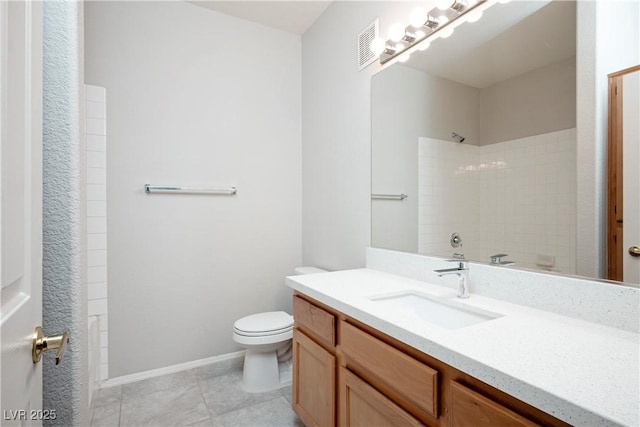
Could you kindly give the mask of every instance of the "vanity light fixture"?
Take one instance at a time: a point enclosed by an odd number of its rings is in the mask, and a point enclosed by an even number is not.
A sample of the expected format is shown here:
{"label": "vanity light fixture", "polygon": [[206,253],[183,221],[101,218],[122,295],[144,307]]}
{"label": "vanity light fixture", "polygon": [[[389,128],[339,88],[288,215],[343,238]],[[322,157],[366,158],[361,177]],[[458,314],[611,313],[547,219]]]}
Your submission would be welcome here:
{"label": "vanity light fixture", "polygon": [[395,24],[390,27],[387,40],[378,37],[371,42],[370,49],[375,55],[379,56],[380,64],[384,64],[397,57],[400,62],[405,62],[414,50],[426,50],[434,38],[446,38],[452,35],[456,26],[461,23],[456,21],[465,15],[467,22],[477,22],[482,16],[483,10],[500,1],[505,3],[511,0],[437,0],[436,7],[431,10],[419,7],[413,10],[410,15],[409,26],[404,27],[400,24]]}

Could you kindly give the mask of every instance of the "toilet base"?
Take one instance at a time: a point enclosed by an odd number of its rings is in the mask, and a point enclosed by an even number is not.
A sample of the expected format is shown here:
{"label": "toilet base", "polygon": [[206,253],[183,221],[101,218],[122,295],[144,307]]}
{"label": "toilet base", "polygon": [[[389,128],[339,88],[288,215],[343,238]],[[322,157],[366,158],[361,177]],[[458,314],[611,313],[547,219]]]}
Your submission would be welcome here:
{"label": "toilet base", "polygon": [[252,349],[248,349],[245,354],[243,371],[242,388],[249,393],[258,393],[276,390],[288,385],[288,381],[280,382],[280,372],[277,353],[276,351],[256,351]]}

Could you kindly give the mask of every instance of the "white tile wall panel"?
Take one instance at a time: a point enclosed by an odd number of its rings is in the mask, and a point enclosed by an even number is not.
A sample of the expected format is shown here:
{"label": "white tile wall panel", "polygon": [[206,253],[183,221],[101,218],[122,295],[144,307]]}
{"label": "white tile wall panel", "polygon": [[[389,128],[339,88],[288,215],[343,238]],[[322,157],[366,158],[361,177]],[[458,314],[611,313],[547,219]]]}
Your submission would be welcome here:
{"label": "white tile wall panel", "polygon": [[106,217],[88,217],[87,220],[87,233],[91,234],[94,233],[106,233]]}
{"label": "white tile wall panel", "polygon": [[87,279],[88,313],[90,318],[97,319],[97,325],[91,333],[96,335],[92,341],[99,344],[99,349],[94,349],[93,357],[89,361],[91,372],[96,371],[100,381],[108,380],[108,308],[107,291],[108,287],[107,274],[107,227],[106,216],[107,212],[106,193],[106,89],[96,86],[86,85],[86,124],[86,132],[87,150],[86,155],[87,177],[86,195],[87,209]]}
{"label": "white tile wall panel", "polygon": [[[101,299],[91,300],[88,301],[88,312],[89,316],[93,316],[103,314],[107,312],[107,301],[105,297]],[[101,335],[107,332],[100,332]]]}
{"label": "white tile wall panel", "polygon": [[[451,257],[452,251],[463,252],[469,259],[486,260],[494,253],[505,253],[521,267],[543,268],[535,263],[539,254],[555,258],[555,266],[545,268],[569,274],[575,273],[576,166],[575,161],[576,137],[574,128],[480,147],[427,138],[419,138],[419,252]],[[448,242],[452,232],[459,232],[463,239],[463,247],[454,250]]]}

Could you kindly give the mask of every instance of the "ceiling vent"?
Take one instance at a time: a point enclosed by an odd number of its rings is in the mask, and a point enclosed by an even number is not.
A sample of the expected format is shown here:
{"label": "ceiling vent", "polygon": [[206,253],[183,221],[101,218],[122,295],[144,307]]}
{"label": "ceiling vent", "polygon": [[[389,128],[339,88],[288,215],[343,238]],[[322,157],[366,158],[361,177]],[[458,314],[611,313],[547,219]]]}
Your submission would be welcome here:
{"label": "ceiling vent", "polygon": [[358,36],[358,60],[359,70],[362,70],[375,61],[377,57],[370,49],[371,42],[379,35],[379,19],[377,19],[364,29]]}

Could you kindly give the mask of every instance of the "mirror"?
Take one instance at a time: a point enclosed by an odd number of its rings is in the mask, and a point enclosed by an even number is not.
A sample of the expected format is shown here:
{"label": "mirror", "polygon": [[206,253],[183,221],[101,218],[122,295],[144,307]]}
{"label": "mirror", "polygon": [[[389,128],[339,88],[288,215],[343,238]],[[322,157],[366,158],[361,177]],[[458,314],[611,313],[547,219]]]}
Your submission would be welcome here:
{"label": "mirror", "polygon": [[396,63],[373,76],[371,82],[372,118],[372,246],[382,248],[448,257],[455,253],[462,254],[469,260],[489,262],[494,255],[509,254],[493,260],[504,265],[569,274],[576,274],[576,6],[574,1],[512,2],[489,8],[479,23],[460,25],[449,39],[435,41],[423,55],[414,54],[405,64]]}

